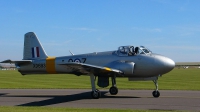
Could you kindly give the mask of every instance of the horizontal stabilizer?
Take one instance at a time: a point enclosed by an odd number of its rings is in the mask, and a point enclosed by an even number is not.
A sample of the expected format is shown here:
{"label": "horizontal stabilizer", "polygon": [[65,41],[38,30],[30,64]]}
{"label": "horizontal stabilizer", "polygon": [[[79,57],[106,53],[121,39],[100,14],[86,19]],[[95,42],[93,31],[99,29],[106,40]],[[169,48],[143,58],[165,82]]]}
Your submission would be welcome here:
{"label": "horizontal stabilizer", "polygon": [[33,61],[31,60],[26,60],[14,61],[10,60],[6,60],[1,62],[0,63],[12,63],[20,65],[21,64],[31,63]]}
{"label": "horizontal stabilizer", "polygon": [[119,70],[106,67],[98,66],[89,64],[81,63],[69,62],[71,63],[59,64],[61,65],[69,67],[78,72],[80,72],[84,74],[88,74],[91,73],[96,74],[96,73],[100,74],[111,73],[115,73],[122,74],[123,72]]}

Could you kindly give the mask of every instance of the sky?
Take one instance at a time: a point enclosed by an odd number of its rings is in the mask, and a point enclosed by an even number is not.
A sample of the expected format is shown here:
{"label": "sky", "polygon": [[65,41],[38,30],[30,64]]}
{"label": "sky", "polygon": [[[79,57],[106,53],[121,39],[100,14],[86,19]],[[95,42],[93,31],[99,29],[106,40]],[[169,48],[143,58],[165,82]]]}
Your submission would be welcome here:
{"label": "sky", "polygon": [[7,59],[20,60],[23,58],[23,52],[24,34],[28,32],[35,32],[43,46],[46,52],[50,56],[62,56],[71,55],[69,50],[75,54],[80,54],[106,51],[117,50],[119,46],[129,45],[138,46],[142,45],[150,49],[154,53],[160,54],[168,57],[177,62],[200,62],[200,0],[0,0],[0,62]]}

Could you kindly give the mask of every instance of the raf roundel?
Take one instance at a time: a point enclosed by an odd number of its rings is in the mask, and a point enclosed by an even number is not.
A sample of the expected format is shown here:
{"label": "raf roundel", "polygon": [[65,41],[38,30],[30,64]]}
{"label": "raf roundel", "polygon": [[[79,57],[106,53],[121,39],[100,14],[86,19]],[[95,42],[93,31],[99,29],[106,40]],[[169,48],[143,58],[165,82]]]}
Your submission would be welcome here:
{"label": "raf roundel", "polygon": [[79,63],[81,63],[80,59],[75,59],[74,62]]}

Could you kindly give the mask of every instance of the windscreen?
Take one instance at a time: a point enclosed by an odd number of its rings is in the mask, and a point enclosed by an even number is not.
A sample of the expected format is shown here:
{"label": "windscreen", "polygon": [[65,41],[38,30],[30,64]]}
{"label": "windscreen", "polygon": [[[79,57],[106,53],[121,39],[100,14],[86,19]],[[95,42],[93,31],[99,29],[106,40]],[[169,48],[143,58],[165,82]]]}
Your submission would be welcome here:
{"label": "windscreen", "polygon": [[140,46],[140,50],[141,50],[140,54],[147,54],[151,53],[151,51],[145,47],[144,46]]}

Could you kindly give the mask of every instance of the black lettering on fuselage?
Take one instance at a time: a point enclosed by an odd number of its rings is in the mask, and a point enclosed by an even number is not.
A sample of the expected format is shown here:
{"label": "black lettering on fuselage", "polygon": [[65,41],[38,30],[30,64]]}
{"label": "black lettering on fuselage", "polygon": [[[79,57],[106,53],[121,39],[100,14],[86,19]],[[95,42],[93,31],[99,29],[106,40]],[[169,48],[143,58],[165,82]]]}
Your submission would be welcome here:
{"label": "black lettering on fuselage", "polygon": [[[69,62],[77,62],[75,61],[80,60],[81,61],[79,58],[74,59],[74,60],[70,58],[68,61]],[[85,63],[87,59],[85,58],[81,58],[82,60],[82,63]]]}
{"label": "black lettering on fuselage", "polygon": [[84,64],[86,60],[86,58],[82,58],[83,62]]}
{"label": "black lettering on fuselage", "polygon": [[44,63],[40,64],[42,63],[38,64],[33,64],[33,68],[46,68],[46,65]]}
{"label": "black lettering on fuselage", "polygon": [[73,59],[69,59],[68,62],[73,62]]}

